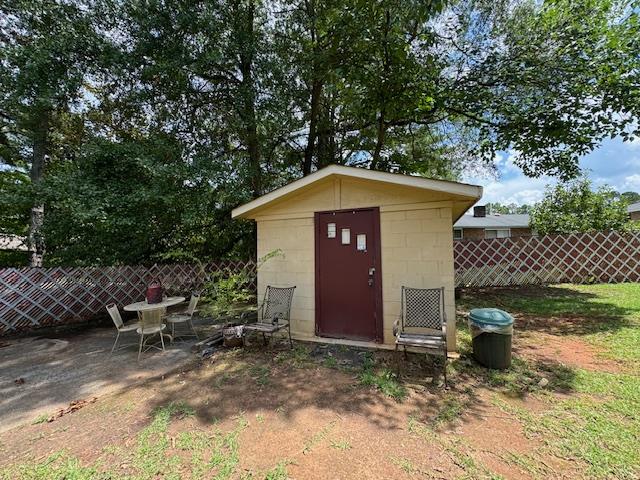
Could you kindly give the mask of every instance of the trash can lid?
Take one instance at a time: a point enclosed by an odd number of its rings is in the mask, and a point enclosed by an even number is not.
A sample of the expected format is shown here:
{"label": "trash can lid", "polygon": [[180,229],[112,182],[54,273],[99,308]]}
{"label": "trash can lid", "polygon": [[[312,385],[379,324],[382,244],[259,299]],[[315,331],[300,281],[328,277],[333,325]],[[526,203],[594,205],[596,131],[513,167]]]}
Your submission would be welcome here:
{"label": "trash can lid", "polygon": [[495,308],[482,308],[470,310],[470,319],[475,323],[481,325],[488,325],[505,326],[512,325],[514,321],[513,317],[505,311]]}

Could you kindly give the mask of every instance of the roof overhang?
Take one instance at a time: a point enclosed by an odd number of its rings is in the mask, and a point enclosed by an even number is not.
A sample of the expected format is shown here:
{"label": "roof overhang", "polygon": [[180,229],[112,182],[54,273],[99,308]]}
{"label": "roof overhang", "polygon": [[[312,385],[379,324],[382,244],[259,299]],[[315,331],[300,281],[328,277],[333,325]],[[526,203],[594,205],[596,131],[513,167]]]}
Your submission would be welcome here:
{"label": "roof overhang", "polygon": [[[232,218],[251,218],[251,214],[258,209],[262,208],[271,203],[292,195],[310,185],[332,176],[347,177],[362,180],[367,180],[420,189],[445,193],[461,197],[470,201],[468,208],[482,196],[482,187],[463,183],[431,179],[423,177],[383,172],[361,168],[331,165],[264,195],[232,210]],[[454,222],[464,213],[465,209],[458,217],[454,218]]]}

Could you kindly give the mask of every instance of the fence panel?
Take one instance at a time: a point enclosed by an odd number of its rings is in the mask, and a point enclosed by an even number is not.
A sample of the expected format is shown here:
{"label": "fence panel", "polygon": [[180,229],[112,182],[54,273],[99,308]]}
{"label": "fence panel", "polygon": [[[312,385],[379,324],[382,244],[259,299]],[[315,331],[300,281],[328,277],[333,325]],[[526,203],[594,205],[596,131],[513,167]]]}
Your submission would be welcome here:
{"label": "fence panel", "polygon": [[[141,266],[54,268],[12,268],[0,269],[0,336],[42,327],[86,321],[104,312],[105,305],[112,302],[122,306],[144,298],[146,286],[152,279],[159,279],[169,294],[187,294],[201,289],[214,273],[226,270],[236,272],[248,267],[252,274],[251,289],[256,290],[256,265],[250,261],[221,261],[204,265],[184,264]],[[461,241],[454,242],[455,285],[481,287],[568,282],[573,283],[598,282],[611,283],[640,281],[640,232],[625,234],[614,232],[591,233]]]}
{"label": "fence panel", "polygon": [[0,336],[42,327],[87,321],[99,314],[104,314],[105,305],[112,302],[122,306],[143,299],[147,284],[155,278],[161,281],[168,294],[189,294],[200,289],[217,272],[226,271],[237,272],[246,267],[251,273],[250,289],[256,290],[255,263],[251,261],[220,261],[202,265],[181,264],[145,266],[25,268],[12,268],[0,269]]}
{"label": "fence panel", "polygon": [[597,232],[560,235],[555,235],[462,241],[454,242],[455,285],[478,287],[554,283],[586,283],[590,282],[607,283],[635,282],[640,281],[640,232],[626,234],[615,232]]}

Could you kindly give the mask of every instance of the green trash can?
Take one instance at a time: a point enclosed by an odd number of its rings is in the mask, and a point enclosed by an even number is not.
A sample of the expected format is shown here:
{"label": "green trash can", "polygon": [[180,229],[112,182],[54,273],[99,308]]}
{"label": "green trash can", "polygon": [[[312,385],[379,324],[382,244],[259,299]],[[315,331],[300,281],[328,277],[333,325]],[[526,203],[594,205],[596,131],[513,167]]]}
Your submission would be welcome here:
{"label": "green trash can", "polygon": [[469,316],[469,324],[471,332],[474,356],[477,361],[484,366],[493,369],[505,369],[509,367],[511,363],[511,350],[513,331],[513,317],[503,310],[492,308],[472,309]]}

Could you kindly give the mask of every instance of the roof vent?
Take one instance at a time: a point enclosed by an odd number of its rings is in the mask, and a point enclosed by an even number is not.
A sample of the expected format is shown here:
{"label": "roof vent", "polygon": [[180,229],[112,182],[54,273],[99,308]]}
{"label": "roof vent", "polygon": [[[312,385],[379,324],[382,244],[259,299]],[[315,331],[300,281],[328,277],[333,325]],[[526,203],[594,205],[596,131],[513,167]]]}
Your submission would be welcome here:
{"label": "roof vent", "polygon": [[486,217],[486,205],[481,205],[483,206],[474,206],[473,213],[474,211],[473,216],[476,217]]}

